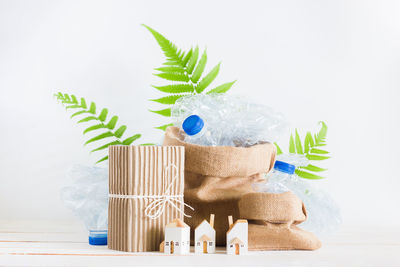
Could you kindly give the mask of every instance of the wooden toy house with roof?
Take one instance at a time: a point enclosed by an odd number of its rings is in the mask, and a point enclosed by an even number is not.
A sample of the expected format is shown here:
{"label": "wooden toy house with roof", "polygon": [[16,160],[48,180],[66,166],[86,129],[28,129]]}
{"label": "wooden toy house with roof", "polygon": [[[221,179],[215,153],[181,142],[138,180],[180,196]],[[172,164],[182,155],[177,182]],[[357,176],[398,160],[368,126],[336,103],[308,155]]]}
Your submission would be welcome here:
{"label": "wooden toy house with roof", "polygon": [[233,221],[232,216],[229,216],[228,219],[229,225],[229,229],[226,234],[226,250],[227,254],[232,255],[240,255],[247,254],[248,250],[248,224],[247,220],[238,219],[234,224]]}
{"label": "wooden toy house with roof", "polygon": [[203,220],[195,229],[195,236],[194,240],[195,252],[196,254],[200,254],[215,253],[215,244],[216,232],[214,228],[214,214],[210,214],[210,222],[207,222],[207,220]]}
{"label": "wooden toy house with roof", "polygon": [[180,219],[176,219],[166,225],[165,229],[164,252],[166,254],[188,254],[190,251],[190,227],[181,220]]}

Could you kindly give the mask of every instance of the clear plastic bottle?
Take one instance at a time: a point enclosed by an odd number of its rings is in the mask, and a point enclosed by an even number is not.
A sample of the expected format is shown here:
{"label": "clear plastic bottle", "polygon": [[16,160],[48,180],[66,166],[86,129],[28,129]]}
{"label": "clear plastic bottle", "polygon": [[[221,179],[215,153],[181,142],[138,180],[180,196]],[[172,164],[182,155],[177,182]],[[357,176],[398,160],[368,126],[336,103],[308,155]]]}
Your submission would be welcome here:
{"label": "clear plastic bottle", "polygon": [[194,144],[203,145],[213,146],[218,145],[216,140],[212,136],[210,131],[208,131],[206,126],[202,118],[201,118],[197,115],[192,115],[188,117],[187,117],[182,124],[182,128],[186,134],[185,139],[186,142]]}
{"label": "clear plastic bottle", "polygon": [[67,173],[66,185],[61,190],[61,197],[65,205],[73,211],[84,223],[89,232],[89,236],[88,240],[90,245],[107,245],[108,213],[108,168],[90,167],[79,165],[74,165]]}
{"label": "clear plastic bottle", "polygon": [[295,173],[296,166],[282,161],[276,161],[273,169],[266,177],[266,182],[253,184],[253,189],[259,192],[272,193],[277,194],[290,191],[297,195],[303,202],[307,210],[308,219],[300,225],[301,227],[306,230],[316,233],[325,233],[334,232],[341,223],[341,218],[340,211],[337,205],[330,195],[322,190],[313,186],[302,178],[299,178]]}

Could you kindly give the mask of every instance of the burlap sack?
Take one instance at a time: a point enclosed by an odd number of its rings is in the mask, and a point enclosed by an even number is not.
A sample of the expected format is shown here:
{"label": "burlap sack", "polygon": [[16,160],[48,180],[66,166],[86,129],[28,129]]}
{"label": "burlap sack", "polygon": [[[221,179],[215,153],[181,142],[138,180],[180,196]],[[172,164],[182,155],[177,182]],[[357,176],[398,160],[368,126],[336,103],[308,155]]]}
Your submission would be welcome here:
{"label": "burlap sack", "polygon": [[239,218],[238,200],[247,193],[252,192],[251,184],[260,180],[262,174],[267,172],[273,167],[276,153],[276,149],[273,144],[267,143],[244,148],[245,147],[232,147],[222,146],[218,147],[202,146],[187,143],[183,141],[183,137],[180,133],[179,128],[173,127],[168,127],[165,134],[164,145],[176,145],[185,147],[185,181],[184,196],[185,202],[194,208],[194,212],[188,209],[184,211],[192,216],[191,218],[185,218],[185,222],[193,229],[211,214],[216,214],[216,218],[214,227],[216,231],[216,241],[217,245],[225,245],[226,241],[226,232],[229,228],[227,216],[231,215],[235,218]]}
{"label": "burlap sack", "polygon": [[303,203],[296,195],[291,192],[287,192],[279,194],[259,193],[250,193],[243,196],[239,202],[240,218],[247,219],[249,223],[248,230],[248,238],[249,250],[290,250],[294,249],[303,250],[314,250],[321,247],[321,243],[314,234],[303,230],[296,226],[298,224],[306,220],[307,213]]}

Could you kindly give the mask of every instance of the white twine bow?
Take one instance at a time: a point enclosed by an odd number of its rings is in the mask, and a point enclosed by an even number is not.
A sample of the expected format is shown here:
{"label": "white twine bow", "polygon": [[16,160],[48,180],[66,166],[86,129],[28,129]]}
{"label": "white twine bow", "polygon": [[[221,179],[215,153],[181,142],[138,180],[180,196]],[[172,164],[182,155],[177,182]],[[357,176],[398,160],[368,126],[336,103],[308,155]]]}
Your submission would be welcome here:
{"label": "white twine bow", "polygon": [[[184,208],[185,206],[193,210],[195,209],[183,201],[183,195],[170,195],[171,188],[174,183],[178,178],[178,170],[177,165],[171,164],[164,168],[162,176],[164,182],[166,182],[169,173],[169,169],[174,166],[175,170],[175,175],[166,189],[161,195],[128,195],[110,194],[109,196],[114,198],[145,199],[153,199],[153,201],[149,203],[145,209],[145,215],[152,219],[156,219],[164,213],[166,205],[169,204],[179,212],[183,214],[186,217],[192,217],[184,212]],[[181,208],[177,206],[180,204]]]}

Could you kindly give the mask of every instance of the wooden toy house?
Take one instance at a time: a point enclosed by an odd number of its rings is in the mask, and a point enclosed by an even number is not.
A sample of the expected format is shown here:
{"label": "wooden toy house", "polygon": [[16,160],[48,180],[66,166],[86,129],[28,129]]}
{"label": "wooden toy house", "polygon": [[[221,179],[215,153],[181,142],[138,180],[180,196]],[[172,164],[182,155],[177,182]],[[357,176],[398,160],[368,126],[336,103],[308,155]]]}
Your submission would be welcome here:
{"label": "wooden toy house", "polygon": [[227,254],[232,255],[240,255],[247,254],[248,250],[248,224],[247,220],[238,219],[234,224],[233,221],[232,216],[228,216],[229,225],[229,229],[226,234],[227,241],[226,244],[226,250]]}
{"label": "wooden toy house", "polygon": [[207,220],[203,220],[195,229],[195,240],[194,238],[195,253],[198,254],[215,253],[215,239],[216,233],[214,228],[214,214],[210,214],[210,222],[207,222]]}
{"label": "wooden toy house", "polygon": [[166,225],[165,229],[164,252],[166,254],[188,254],[190,251],[190,227],[181,220],[180,219],[176,219]]}

